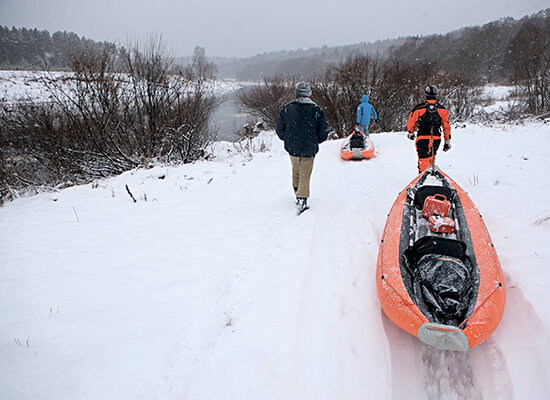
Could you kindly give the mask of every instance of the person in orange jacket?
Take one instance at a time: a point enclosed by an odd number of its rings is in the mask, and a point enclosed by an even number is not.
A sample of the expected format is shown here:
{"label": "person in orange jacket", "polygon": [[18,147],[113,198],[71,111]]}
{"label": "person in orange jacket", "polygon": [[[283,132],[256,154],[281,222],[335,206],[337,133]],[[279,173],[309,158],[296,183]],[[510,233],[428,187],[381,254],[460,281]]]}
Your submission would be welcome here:
{"label": "person in orange jacket", "polygon": [[[435,163],[435,156],[441,142],[441,129],[443,130],[444,138],[444,142],[443,151],[445,152],[451,149],[451,129],[449,121],[449,112],[445,107],[437,102],[436,97],[438,93],[438,88],[432,84],[425,88],[426,101],[415,106],[410,113],[407,125],[407,136],[411,141],[416,139],[415,144],[418,156],[418,171],[420,173],[427,169],[432,163]],[[415,137],[415,130],[417,133]]]}

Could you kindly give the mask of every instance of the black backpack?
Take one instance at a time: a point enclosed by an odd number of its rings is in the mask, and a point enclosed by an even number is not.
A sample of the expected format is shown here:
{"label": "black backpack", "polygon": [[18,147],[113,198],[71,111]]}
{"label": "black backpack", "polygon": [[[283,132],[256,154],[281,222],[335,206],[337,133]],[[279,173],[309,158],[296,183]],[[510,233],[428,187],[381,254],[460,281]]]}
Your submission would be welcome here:
{"label": "black backpack", "polygon": [[365,144],[364,137],[365,136],[359,133],[355,133],[351,136],[350,141],[350,148],[364,148]]}
{"label": "black backpack", "polygon": [[426,101],[426,112],[419,118],[418,123],[418,131],[424,133],[429,133],[431,132],[436,133],[440,133],[440,130],[442,122],[441,117],[438,112],[436,104],[431,104]]}

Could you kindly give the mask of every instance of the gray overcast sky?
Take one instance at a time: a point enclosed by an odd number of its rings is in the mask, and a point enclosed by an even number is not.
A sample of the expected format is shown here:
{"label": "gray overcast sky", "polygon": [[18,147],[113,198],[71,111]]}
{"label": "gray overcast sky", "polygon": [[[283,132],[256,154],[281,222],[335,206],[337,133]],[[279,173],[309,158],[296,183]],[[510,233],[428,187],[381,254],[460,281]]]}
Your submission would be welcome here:
{"label": "gray overcast sky", "polygon": [[245,57],[268,51],[350,44],[404,36],[446,32],[467,26],[479,25],[507,16],[518,18],[550,7],[550,0],[382,0],[377,2],[361,0],[172,0],[0,0],[0,25],[44,29],[52,32],[67,30],[90,39],[113,41],[123,45],[129,40],[142,40],[152,33],[161,34],[173,56],[191,55],[196,45],[204,47],[208,56],[228,56]]}

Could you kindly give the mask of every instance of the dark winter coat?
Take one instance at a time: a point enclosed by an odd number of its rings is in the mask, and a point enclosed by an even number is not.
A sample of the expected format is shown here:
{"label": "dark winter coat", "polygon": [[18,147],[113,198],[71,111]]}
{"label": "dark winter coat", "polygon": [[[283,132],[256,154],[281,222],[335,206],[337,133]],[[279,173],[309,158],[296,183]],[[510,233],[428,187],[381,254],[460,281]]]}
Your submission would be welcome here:
{"label": "dark winter coat", "polygon": [[319,149],[318,144],[324,142],[328,136],[328,127],[323,110],[308,98],[300,97],[290,103],[282,107],[277,121],[276,132],[279,138],[284,141],[284,148],[291,156],[311,158],[315,156]]}

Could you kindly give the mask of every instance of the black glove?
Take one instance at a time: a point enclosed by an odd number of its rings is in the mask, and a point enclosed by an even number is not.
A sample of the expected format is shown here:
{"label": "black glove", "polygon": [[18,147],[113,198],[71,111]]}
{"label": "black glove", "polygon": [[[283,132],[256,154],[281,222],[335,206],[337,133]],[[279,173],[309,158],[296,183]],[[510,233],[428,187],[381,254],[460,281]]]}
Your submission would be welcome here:
{"label": "black glove", "polygon": [[407,134],[407,138],[411,140],[414,140],[415,139],[415,135],[414,132],[408,132]]}
{"label": "black glove", "polygon": [[445,140],[443,148],[443,151],[446,152],[451,149],[451,147],[450,138],[449,140]]}

